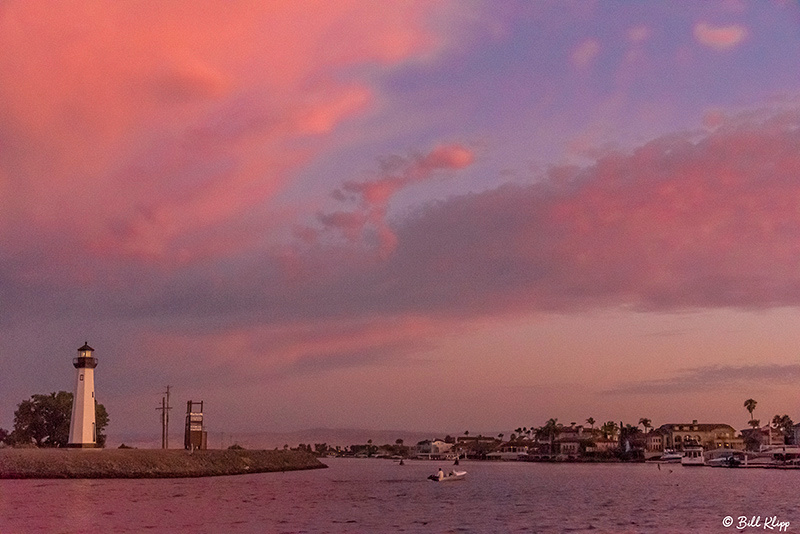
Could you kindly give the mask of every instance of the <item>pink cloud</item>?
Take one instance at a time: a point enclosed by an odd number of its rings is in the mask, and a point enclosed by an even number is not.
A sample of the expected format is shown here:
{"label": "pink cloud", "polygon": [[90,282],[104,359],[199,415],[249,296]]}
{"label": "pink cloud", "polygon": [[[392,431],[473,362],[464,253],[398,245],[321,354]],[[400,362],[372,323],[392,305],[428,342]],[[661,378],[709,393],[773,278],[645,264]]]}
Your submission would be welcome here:
{"label": "pink cloud", "polygon": [[395,366],[408,363],[410,355],[431,349],[429,339],[447,327],[446,323],[419,318],[408,317],[388,320],[384,319],[335,321],[318,321],[313,324],[295,321],[280,325],[240,325],[201,331],[187,331],[153,332],[142,335],[137,341],[142,354],[151,354],[157,361],[162,362],[161,355],[167,353],[180,369],[171,369],[194,381],[202,379],[212,384],[216,379],[214,370],[224,365],[239,384],[289,378],[350,367]]}
{"label": "pink cloud", "polygon": [[[410,216],[392,220],[393,253],[378,261],[373,244],[362,237],[335,243],[307,230],[299,231],[295,248],[263,248],[168,269],[138,262],[74,270],[62,279],[53,275],[47,254],[8,255],[0,265],[0,293],[8,306],[2,318],[7,324],[57,324],[96,323],[126,351],[157,360],[173,375],[204,390],[291,379],[349,368],[371,368],[413,363],[437,341],[485,318],[499,319],[542,312],[569,312],[613,308],[667,311],[725,308],[753,309],[800,305],[800,113],[732,116],[706,132],[665,136],[625,153],[605,153],[586,167],[557,167],[527,184],[510,184],[421,206]],[[390,160],[376,179],[426,176],[426,172],[463,168],[472,159],[459,150],[434,150],[420,156]],[[364,208],[349,215],[331,214],[330,227],[359,229],[370,205],[359,188],[341,193],[356,197]],[[87,258],[54,238],[33,248]],[[141,216],[158,219],[156,212]]]}
{"label": "pink cloud", "polygon": [[430,52],[439,39],[426,28],[426,20],[441,7],[437,3],[379,6],[364,2],[236,3],[210,1],[199,7],[194,2],[171,2],[169,6],[149,11],[122,4],[94,7],[79,1],[46,6],[23,2],[4,5],[0,25],[0,100],[3,104],[0,143],[4,151],[0,169],[4,202],[15,207],[0,214],[0,234],[12,242],[14,235],[35,233],[42,242],[46,234],[58,233],[61,241],[104,257],[133,257],[172,264],[203,257],[219,247],[227,248],[235,234],[246,242],[253,229],[248,213],[273,198],[297,168],[318,150],[312,139],[331,134],[341,122],[364,112],[372,104],[373,86],[368,74],[351,74],[353,66],[394,65]]}
{"label": "pink cloud", "polygon": [[572,52],[571,59],[574,65],[581,68],[587,67],[597,56],[600,50],[600,43],[595,39],[587,39],[575,47]]}
{"label": "pink cloud", "polygon": [[706,128],[713,129],[718,127],[722,125],[725,121],[726,117],[725,113],[721,110],[717,109],[711,109],[706,112],[703,117],[703,124]]}
{"label": "pink cloud", "polygon": [[590,167],[554,169],[549,180],[529,187],[509,186],[485,193],[451,200],[397,229],[396,269],[415,281],[416,296],[423,302],[463,312],[465,308],[492,310],[571,308],[577,306],[631,305],[664,309],[724,306],[756,307],[800,302],[800,278],[795,263],[800,254],[800,184],[800,139],[797,114],[788,114],[761,120],[749,118],[728,121],[700,140],[677,136],[654,141],[628,154],[606,154]]}
{"label": "pink cloud", "polygon": [[748,32],[746,28],[740,25],[720,26],[714,26],[701,22],[694,25],[694,35],[697,41],[704,45],[720,50],[724,50],[732,48],[741,43],[746,37]]}
{"label": "pink cloud", "polygon": [[474,153],[465,147],[457,144],[439,145],[428,153],[407,158],[396,158],[387,165],[384,174],[376,179],[359,182],[347,181],[341,189],[333,194],[335,198],[346,201],[349,195],[355,194],[360,200],[360,205],[355,212],[338,212],[328,215],[320,215],[319,220],[325,226],[342,230],[348,238],[352,239],[369,227],[376,232],[380,257],[386,258],[397,246],[397,238],[385,220],[390,199],[398,192],[411,184],[429,179],[438,170],[460,170],[472,164],[474,160]]}
{"label": "pink cloud", "polygon": [[[619,306],[666,310],[723,307],[752,308],[800,304],[800,238],[800,119],[795,112],[765,116],[754,113],[730,117],[707,132],[664,136],[627,153],[605,153],[588,167],[556,167],[529,185],[516,184],[453,198],[418,208],[412,216],[385,223],[385,208],[395,192],[438,171],[462,168],[472,160],[462,148],[449,144],[419,156],[389,160],[376,179],[352,183],[342,197],[355,197],[358,208],[320,215],[322,226],[350,233],[350,240],[335,243],[306,228],[293,248],[257,249],[245,255],[228,254],[215,268],[185,265],[175,277],[161,271],[127,266],[109,272],[92,269],[91,264],[61,287],[33,253],[17,257],[0,271],[5,301],[72,303],[77,277],[96,294],[98,314],[154,317],[191,317],[193,322],[216,324],[220,317],[238,317],[262,325],[335,320],[347,321],[367,317],[463,317]],[[53,241],[40,243],[40,249],[75,255],[69,245]],[[391,253],[376,261],[375,247],[391,247]],[[142,218],[158,220],[159,212],[143,212]]]}
{"label": "pink cloud", "polygon": [[370,102],[370,93],[366,88],[358,87],[343,92],[332,99],[326,95],[318,105],[308,105],[308,113],[299,118],[298,124],[299,130],[312,134],[323,134],[331,132],[336,125],[344,118],[363,110]]}

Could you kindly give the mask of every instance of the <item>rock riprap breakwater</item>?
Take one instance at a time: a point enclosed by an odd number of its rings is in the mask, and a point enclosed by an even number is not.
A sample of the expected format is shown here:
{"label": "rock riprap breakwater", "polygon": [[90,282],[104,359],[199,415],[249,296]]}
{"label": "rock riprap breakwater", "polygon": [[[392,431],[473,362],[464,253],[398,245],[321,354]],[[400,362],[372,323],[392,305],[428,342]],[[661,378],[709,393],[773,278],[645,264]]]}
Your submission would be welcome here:
{"label": "rock riprap breakwater", "polygon": [[0,479],[61,478],[170,478],[216,476],[325,468],[324,464],[311,454],[300,451],[274,450],[197,450],[193,451],[150,449],[14,449],[0,449]]}

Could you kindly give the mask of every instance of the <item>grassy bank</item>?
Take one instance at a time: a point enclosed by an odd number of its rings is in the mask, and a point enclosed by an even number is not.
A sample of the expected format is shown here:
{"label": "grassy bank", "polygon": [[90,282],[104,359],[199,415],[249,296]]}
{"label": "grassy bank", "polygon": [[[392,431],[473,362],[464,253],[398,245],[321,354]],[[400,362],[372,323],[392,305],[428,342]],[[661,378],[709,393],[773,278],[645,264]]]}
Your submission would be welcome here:
{"label": "grassy bank", "polygon": [[269,450],[212,450],[198,451],[146,449],[0,449],[0,479],[45,478],[162,478],[216,476],[322,468],[327,467],[312,455],[299,451]]}

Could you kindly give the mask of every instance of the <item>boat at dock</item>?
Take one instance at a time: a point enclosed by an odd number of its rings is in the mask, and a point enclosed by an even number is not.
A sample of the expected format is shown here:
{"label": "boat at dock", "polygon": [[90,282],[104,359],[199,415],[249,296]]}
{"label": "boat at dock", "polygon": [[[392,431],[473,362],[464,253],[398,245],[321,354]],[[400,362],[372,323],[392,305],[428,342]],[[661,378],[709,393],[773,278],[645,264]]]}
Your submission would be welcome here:
{"label": "boat at dock", "polygon": [[681,465],[686,466],[704,466],[705,464],[704,451],[702,446],[696,445],[684,446],[683,455],[680,461]]}
{"label": "boat at dock", "polygon": [[740,451],[736,450],[718,451],[710,451],[715,457],[707,459],[706,465],[715,467],[790,469],[800,469],[800,446],[794,445],[774,445],[762,447],[760,451]]}
{"label": "boat at dock", "polygon": [[680,463],[683,457],[683,453],[676,451],[672,449],[665,449],[661,457],[654,461],[661,463]]}

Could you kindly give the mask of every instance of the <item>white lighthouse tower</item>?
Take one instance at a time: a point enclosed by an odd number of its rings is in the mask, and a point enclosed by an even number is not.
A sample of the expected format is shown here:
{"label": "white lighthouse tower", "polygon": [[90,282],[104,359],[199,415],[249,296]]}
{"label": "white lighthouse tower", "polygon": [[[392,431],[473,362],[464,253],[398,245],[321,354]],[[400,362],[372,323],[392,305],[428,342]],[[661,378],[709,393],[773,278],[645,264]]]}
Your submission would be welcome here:
{"label": "white lighthouse tower", "polygon": [[87,342],[78,349],[78,357],[73,359],[73,364],[76,369],[76,382],[73,401],[68,447],[93,448],[97,446],[95,407],[94,371],[97,365],[97,360],[93,355],[94,349],[89,346]]}

